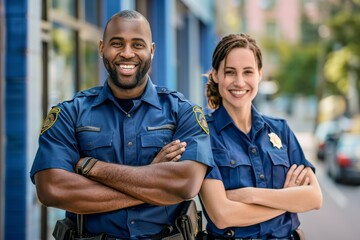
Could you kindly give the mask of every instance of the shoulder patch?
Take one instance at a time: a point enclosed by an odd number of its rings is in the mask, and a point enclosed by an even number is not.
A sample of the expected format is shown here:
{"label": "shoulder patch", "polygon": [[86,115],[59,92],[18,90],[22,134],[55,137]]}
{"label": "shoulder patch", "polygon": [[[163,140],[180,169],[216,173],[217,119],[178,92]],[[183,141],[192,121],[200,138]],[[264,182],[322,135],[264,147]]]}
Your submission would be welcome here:
{"label": "shoulder patch", "polygon": [[41,131],[40,134],[41,135],[46,131],[51,128],[56,121],[58,117],[58,113],[59,114],[61,109],[58,107],[53,107],[49,112],[42,125]]}
{"label": "shoulder patch", "polygon": [[206,134],[209,134],[209,128],[203,111],[199,106],[195,106],[194,108],[193,106],[193,111],[196,119],[201,128],[203,129]]}

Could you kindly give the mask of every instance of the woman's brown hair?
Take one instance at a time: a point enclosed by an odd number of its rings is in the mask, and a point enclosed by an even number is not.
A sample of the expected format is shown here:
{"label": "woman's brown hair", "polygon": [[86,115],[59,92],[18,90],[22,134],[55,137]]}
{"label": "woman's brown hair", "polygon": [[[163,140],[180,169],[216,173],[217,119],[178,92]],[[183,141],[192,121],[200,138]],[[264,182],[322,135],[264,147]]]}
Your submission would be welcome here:
{"label": "woman's brown hair", "polygon": [[[254,54],[256,62],[257,62],[258,70],[262,70],[262,55],[261,51],[256,42],[253,38],[246,34],[242,33],[238,34],[231,34],[223,37],[217,45],[214,51],[212,59],[212,69],[218,72],[221,61],[225,60],[230,51],[235,48],[246,48],[251,50]],[[208,80],[206,86],[206,93],[208,104],[211,109],[217,109],[222,103],[222,98],[219,92],[218,85],[213,79],[212,73],[208,73]]]}

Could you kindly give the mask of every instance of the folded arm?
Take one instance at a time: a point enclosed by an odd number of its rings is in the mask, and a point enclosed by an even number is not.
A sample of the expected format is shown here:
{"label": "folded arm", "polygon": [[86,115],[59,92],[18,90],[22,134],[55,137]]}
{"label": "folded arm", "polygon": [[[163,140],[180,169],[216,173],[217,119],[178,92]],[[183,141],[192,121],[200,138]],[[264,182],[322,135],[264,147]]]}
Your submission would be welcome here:
{"label": "folded arm", "polygon": [[87,214],[105,212],[116,210],[141,204],[143,202],[121,192],[86,178],[78,174],[61,169],[46,169],[35,174],[35,181],[37,193],[40,202],[49,207],[54,207],[81,214]]}
{"label": "folded arm", "polygon": [[91,170],[88,177],[93,180],[112,188],[125,193],[135,198],[151,204],[164,205],[174,204],[184,200],[193,198],[197,195],[206,172],[207,166],[197,162],[189,160],[185,160],[178,162],[160,162],[160,163],[136,167],[109,163],[98,161]]}
{"label": "folded arm", "polygon": [[[308,167],[302,171],[300,165],[298,169],[297,169],[292,166],[288,173],[284,188],[280,189],[272,189],[248,187],[227,191],[227,195],[230,199],[250,204],[255,204],[273,208],[290,212],[304,212],[316,209],[320,209],[322,205],[322,193],[316,177],[313,171]],[[301,179],[296,179],[298,175],[304,177]],[[295,172],[300,169],[299,173]],[[307,174],[301,174],[305,172]]]}
{"label": "folded arm", "polygon": [[[105,212],[126,208],[144,203],[144,201],[135,198],[127,194],[87,178],[78,174],[61,169],[48,169],[36,173],[35,178],[35,183],[38,197],[41,203],[49,207],[54,207],[81,214],[87,214]],[[152,164],[156,164],[162,162],[173,162],[179,160],[182,154],[185,150],[186,143],[176,140],[163,147],[162,149],[153,160]]]}
{"label": "folded arm", "polygon": [[224,186],[221,180],[213,179],[205,179],[202,185],[200,192],[200,196],[203,203],[206,211],[213,223],[220,229],[233,226],[241,227],[255,224],[260,223],[273,218],[284,213],[286,211],[253,204],[249,204],[231,200],[227,198]]}

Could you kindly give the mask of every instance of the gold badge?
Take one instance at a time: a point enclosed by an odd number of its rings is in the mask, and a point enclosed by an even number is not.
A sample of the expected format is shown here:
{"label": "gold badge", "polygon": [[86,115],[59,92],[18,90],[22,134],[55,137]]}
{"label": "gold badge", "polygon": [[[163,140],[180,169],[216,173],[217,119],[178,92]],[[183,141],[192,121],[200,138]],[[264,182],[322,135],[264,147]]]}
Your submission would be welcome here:
{"label": "gold badge", "polygon": [[41,130],[40,135],[42,134],[50,128],[51,128],[56,121],[58,117],[58,115],[61,109],[59,107],[55,107],[51,109],[44,121]]}
{"label": "gold badge", "polygon": [[268,135],[270,139],[270,141],[273,145],[275,147],[279,149],[282,148],[282,144],[280,139],[275,133],[272,133],[268,134]]}
{"label": "gold badge", "polygon": [[200,126],[204,131],[207,134],[209,134],[209,130],[207,122],[204,114],[202,109],[198,106],[194,106],[196,107],[193,107],[193,111],[195,115],[197,121]]}

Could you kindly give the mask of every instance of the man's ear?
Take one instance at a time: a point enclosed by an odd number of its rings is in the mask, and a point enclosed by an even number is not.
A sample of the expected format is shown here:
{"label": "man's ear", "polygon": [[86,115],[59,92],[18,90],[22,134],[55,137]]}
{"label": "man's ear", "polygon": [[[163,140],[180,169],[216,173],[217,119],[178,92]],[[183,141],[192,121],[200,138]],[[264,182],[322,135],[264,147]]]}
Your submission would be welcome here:
{"label": "man's ear", "polygon": [[153,41],[151,48],[151,59],[152,61],[154,56],[155,50],[155,44]]}
{"label": "man's ear", "polygon": [[103,40],[100,40],[98,49],[100,58],[104,57],[103,56]]}

